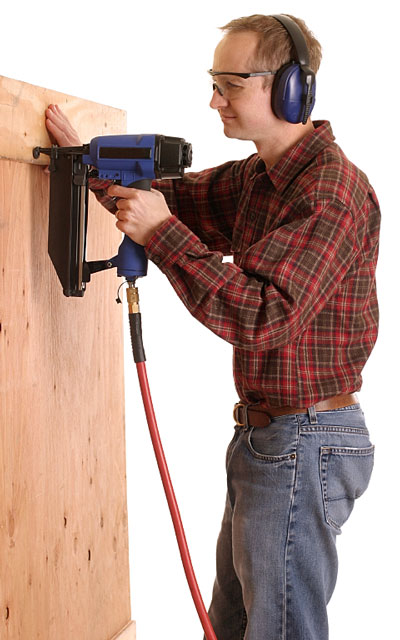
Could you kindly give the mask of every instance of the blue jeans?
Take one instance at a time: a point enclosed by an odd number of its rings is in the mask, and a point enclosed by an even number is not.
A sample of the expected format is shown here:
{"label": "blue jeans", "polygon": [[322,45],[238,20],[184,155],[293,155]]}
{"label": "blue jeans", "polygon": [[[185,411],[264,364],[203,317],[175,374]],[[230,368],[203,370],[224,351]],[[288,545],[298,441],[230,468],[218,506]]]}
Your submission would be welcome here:
{"label": "blue jeans", "polygon": [[371,444],[361,408],[358,404],[340,409],[316,413],[313,407],[305,414],[278,416],[265,428],[236,427],[234,436],[227,450],[226,462],[228,490],[225,511],[217,546],[217,572],[209,614],[218,640],[328,640],[328,626],[326,606],[333,592],[337,576],[336,537],[353,509],[354,502],[367,488],[373,465],[374,448]]}

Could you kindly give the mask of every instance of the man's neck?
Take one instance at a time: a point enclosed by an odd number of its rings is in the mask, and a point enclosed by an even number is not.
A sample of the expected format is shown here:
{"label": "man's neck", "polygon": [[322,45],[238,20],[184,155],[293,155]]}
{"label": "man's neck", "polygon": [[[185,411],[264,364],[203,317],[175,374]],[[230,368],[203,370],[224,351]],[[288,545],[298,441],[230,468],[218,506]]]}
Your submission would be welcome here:
{"label": "man's neck", "polygon": [[296,125],[281,122],[273,132],[269,132],[269,135],[262,139],[254,141],[259,155],[265,163],[267,169],[272,168],[287,151],[306,136],[314,131],[313,122],[309,119],[305,125],[300,124]]}

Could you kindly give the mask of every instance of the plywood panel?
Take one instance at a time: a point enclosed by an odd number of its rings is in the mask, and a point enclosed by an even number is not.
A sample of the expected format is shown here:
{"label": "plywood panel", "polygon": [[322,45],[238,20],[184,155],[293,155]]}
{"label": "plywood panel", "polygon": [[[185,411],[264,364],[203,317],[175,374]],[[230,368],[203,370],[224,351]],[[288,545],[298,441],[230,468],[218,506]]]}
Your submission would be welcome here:
{"label": "plywood panel", "polygon": [[43,155],[37,160],[33,160],[32,149],[36,146],[50,146],[44,119],[44,111],[50,103],[58,104],[67,115],[80,135],[82,143],[88,142],[97,135],[105,135],[113,133],[124,133],[126,125],[126,115],[124,111],[58,92],[0,76],[0,158],[12,159],[20,161],[38,164],[47,164],[48,160]]}
{"label": "plywood panel", "polygon": [[122,630],[113,638],[110,640],[135,640],[136,638],[136,626],[134,622],[131,622],[126,628]]}
{"label": "plywood panel", "polygon": [[[121,309],[114,301],[119,280],[113,272],[105,272],[94,275],[83,298],[65,298],[47,252],[49,178],[40,167],[14,160],[3,160],[0,164],[0,516],[0,638],[14,640],[109,640],[124,629],[134,638],[134,627],[130,622],[130,609],[125,461],[122,322]],[[113,256],[120,240],[112,218],[91,196],[89,220],[88,259],[98,259]],[[120,115],[118,131],[125,130],[125,118]],[[6,154],[0,140],[0,155]],[[32,132],[32,145],[38,141]]]}

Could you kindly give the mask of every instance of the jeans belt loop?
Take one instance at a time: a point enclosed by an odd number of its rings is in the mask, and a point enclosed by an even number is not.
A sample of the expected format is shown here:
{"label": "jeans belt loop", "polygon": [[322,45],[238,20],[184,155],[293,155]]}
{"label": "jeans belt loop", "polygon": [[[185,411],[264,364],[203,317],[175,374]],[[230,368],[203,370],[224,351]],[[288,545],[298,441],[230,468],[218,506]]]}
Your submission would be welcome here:
{"label": "jeans belt loop", "polygon": [[318,420],[317,418],[315,405],[312,406],[307,409],[307,410],[309,418],[310,424],[318,424]]}

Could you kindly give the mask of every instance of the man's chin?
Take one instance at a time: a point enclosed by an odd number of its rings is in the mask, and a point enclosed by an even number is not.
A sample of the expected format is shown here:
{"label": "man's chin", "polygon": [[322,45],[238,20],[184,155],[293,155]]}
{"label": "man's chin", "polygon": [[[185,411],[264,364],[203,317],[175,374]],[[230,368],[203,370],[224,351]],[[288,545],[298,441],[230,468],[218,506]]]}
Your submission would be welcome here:
{"label": "man's chin", "polygon": [[242,134],[239,129],[229,125],[230,124],[226,123],[224,125],[224,135],[229,138],[233,139],[244,140],[248,140],[251,139]]}
{"label": "man's chin", "polygon": [[224,135],[229,138],[237,138],[237,134],[236,136],[229,128],[225,126],[224,129]]}

